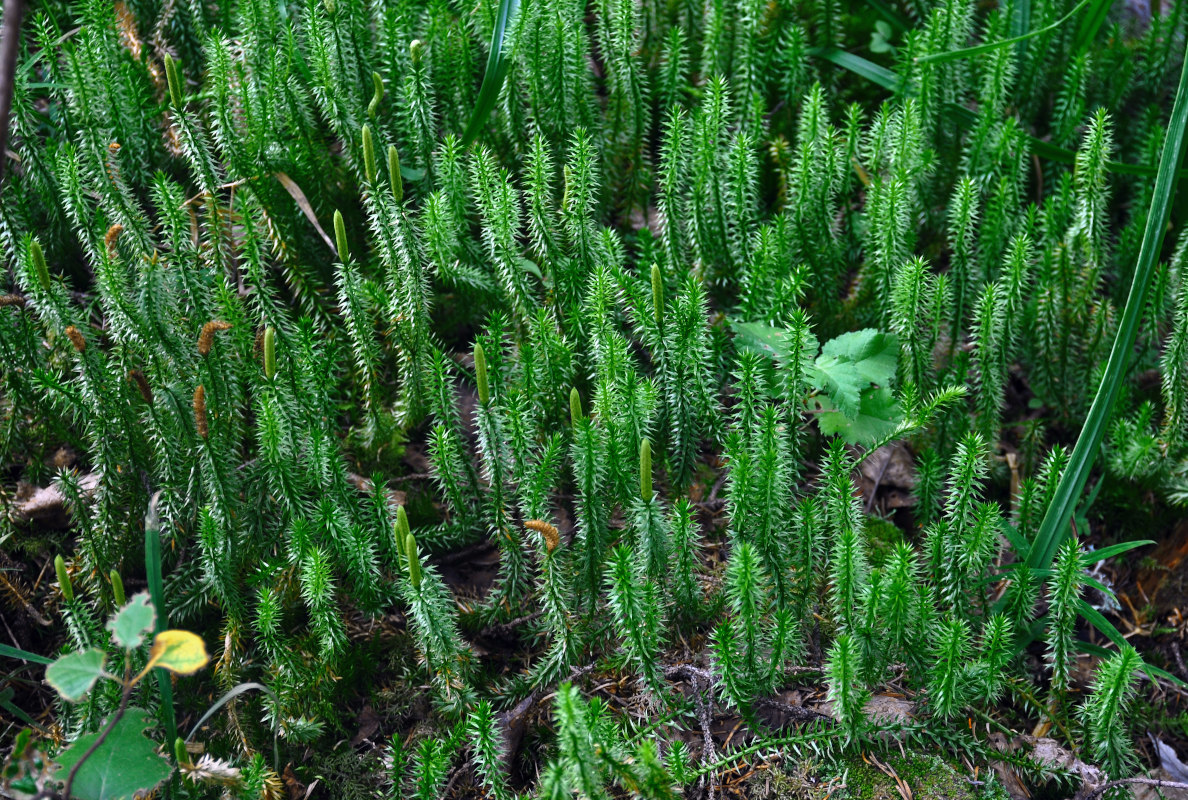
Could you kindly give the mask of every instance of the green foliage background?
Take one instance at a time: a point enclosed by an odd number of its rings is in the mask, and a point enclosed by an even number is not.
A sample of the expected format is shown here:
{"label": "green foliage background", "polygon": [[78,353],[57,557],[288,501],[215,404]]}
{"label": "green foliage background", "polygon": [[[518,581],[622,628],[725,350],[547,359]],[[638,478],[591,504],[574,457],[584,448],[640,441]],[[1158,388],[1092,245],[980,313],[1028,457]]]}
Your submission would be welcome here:
{"label": "green foliage background", "polygon": [[[1087,569],[1100,558],[1067,537],[1052,564],[1027,559],[1098,386],[1138,258],[1188,28],[1183,1],[1145,15],[1099,2],[926,0],[846,5],[830,0],[647,2],[364,0],[73,0],[30,7],[15,84],[12,151],[0,196],[0,243],[8,269],[0,305],[3,497],[0,546],[16,555],[61,548],[70,563],[58,609],[70,647],[112,646],[99,623],[116,604],[108,575],[141,580],[146,518],[160,545],[168,625],[204,631],[217,663],[207,687],[178,692],[183,709],[250,679],[276,692],[214,736],[213,748],[254,764],[242,795],[270,787],[258,754],[275,726],[292,752],[349,730],[344,707],[362,698],[399,706],[428,685],[432,707],[388,725],[393,794],[436,798],[459,763],[489,795],[669,796],[763,750],[833,757],[895,739],[987,760],[990,745],[964,723],[969,714],[1005,727],[1054,718],[1064,743],[1118,778],[1136,768],[1127,710],[1145,664],[1128,645],[1104,658],[1083,698],[1072,668],[1092,625],[1121,641],[1093,602],[1113,596]],[[1188,502],[1188,244],[1173,213],[1173,244],[1154,272],[1096,486],[1077,533],[1101,545],[1158,530]],[[881,446],[905,447],[915,463],[914,506],[883,525],[856,493],[855,468]],[[781,690],[807,680],[828,694],[830,720],[774,731],[757,714]],[[16,480],[57,486],[71,511],[67,534],[39,531],[20,519]],[[754,738],[733,754],[694,749],[678,737],[713,708],[745,720]],[[541,750],[507,760],[500,713],[550,694]],[[67,739],[95,729],[117,698],[100,691],[57,712]],[[869,720],[864,702],[893,683],[917,700],[916,720]],[[457,552],[479,552],[492,544],[498,573],[488,587],[458,580]],[[622,677],[633,687],[623,709],[578,691],[590,671]],[[52,472],[50,454],[63,445],[78,453],[79,467]]]}

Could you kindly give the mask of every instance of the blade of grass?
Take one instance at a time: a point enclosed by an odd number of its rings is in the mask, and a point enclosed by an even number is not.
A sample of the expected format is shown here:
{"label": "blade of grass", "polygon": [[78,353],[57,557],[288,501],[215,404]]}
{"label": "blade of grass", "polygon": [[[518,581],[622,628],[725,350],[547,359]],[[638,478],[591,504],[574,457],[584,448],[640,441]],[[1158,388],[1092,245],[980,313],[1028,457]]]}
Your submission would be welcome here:
{"label": "blade of grass", "polygon": [[[160,633],[168,628],[167,610],[164,603],[163,590],[163,577],[161,551],[159,518],[156,509],[157,496],[153,496],[145,517],[145,554],[146,574],[150,595],[156,614],[155,633]],[[161,696],[161,711],[165,728],[166,742],[174,742],[177,737],[177,728],[173,700],[171,679],[169,673],[163,669],[155,669],[156,677]]]}
{"label": "blade of grass", "polygon": [[[207,710],[199,720],[194,724],[184,741],[188,743],[201,728],[205,722],[231,700],[240,695],[253,690],[260,691],[268,695],[279,707],[279,699],[275,693],[265,685],[254,682],[244,682],[237,685],[227,692]],[[274,722],[274,771],[279,771],[278,725]]]}
{"label": "blade of grass", "polygon": [[[858,75],[893,93],[898,92],[901,86],[901,78],[897,73],[852,53],[835,48],[817,48],[809,51],[809,55],[823,59]],[[1038,157],[1059,163],[1075,164],[1075,152],[1055,145],[1031,135],[1027,135],[1030,149]],[[1107,162],[1106,171],[1117,174],[1153,176],[1157,174],[1157,168],[1147,164],[1140,165],[1121,162]],[[971,127],[978,120],[973,110],[951,103],[944,106],[945,113],[950,114],[957,122]],[[910,83],[903,88],[904,94],[911,95],[915,94],[915,85]],[[1179,169],[1176,174],[1177,179],[1188,179],[1188,169]]]}
{"label": "blade of grass", "polygon": [[[1141,662],[1140,668],[1153,682],[1157,679],[1164,679],[1179,687],[1188,686],[1183,680],[1167,671],[1149,664],[1145,660]],[[1075,643],[1077,651],[1103,659],[1112,656],[1115,652],[1099,645],[1079,640]]]}
{"label": "blade of grass", "polygon": [[1015,50],[1016,63],[1023,64],[1027,49],[1027,39],[1018,39],[1028,33],[1031,25],[1031,0],[1016,0],[1012,9],[1010,32],[1012,36],[1017,38]]}
{"label": "blade of grass", "polygon": [[1092,44],[1105,21],[1109,10],[1112,4],[1112,0],[1093,0],[1089,13],[1081,20],[1074,45],[1076,52],[1081,53],[1088,49]]}
{"label": "blade of grass", "polygon": [[496,103],[510,64],[510,53],[508,52],[506,39],[509,26],[519,8],[520,0],[500,0],[491,40],[487,64],[477,101],[463,138],[463,147],[469,146],[481,131]]}
{"label": "blade of grass", "polygon": [[902,34],[908,32],[911,27],[910,23],[906,20],[890,6],[882,0],[866,0],[866,4],[869,6],[894,28],[898,32]]}
{"label": "blade of grass", "polygon": [[1028,555],[1029,566],[1036,568],[1048,567],[1067,530],[1103,438],[1114,405],[1126,374],[1144,307],[1147,290],[1163,245],[1188,121],[1188,60],[1185,60],[1159,164],[1150,208],[1129,294],[1102,380],[1079,437]]}
{"label": "blade of grass", "polygon": [[896,93],[900,91],[903,82],[898,74],[891,70],[874,63],[862,57],[838,48],[815,48],[809,51],[810,55],[816,56],[854,73],[887,90]]}
{"label": "blade of grass", "polygon": [[27,661],[43,665],[49,665],[53,663],[53,660],[43,656],[4,644],[0,643],[0,656]]}
{"label": "blade of grass", "polygon": [[17,719],[40,732],[44,731],[37,722],[22,709],[12,702],[15,695],[14,690],[10,687],[5,687],[0,693],[0,707]]}
{"label": "blade of grass", "polygon": [[1048,25],[1017,36],[966,48],[922,56],[917,59],[917,63],[941,63],[979,55],[990,52],[1002,47],[1022,42],[1055,30],[1079,13],[1092,0],[1080,0],[1080,2],[1061,18]]}

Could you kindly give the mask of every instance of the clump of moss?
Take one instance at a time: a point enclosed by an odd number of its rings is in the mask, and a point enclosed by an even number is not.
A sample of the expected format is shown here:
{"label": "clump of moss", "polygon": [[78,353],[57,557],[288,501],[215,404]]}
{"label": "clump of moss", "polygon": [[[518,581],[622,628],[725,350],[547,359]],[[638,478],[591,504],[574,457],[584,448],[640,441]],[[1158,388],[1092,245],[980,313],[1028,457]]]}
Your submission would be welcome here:
{"label": "clump of moss", "polygon": [[[893,777],[877,767],[869,757],[858,755],[829,764],[801,761],[756,774],[749,782],[751,796],[760,800],[823,800],[827,797],[851,800],[902,800],[903,796]],[[1007,795],[1000,785],[993,781],[975,783],[950,763],[935,755],[927,755],[908,750],[906,756],[894,756],[879,760],[900,778],[910,791],[913,800],[1005,800]]]}

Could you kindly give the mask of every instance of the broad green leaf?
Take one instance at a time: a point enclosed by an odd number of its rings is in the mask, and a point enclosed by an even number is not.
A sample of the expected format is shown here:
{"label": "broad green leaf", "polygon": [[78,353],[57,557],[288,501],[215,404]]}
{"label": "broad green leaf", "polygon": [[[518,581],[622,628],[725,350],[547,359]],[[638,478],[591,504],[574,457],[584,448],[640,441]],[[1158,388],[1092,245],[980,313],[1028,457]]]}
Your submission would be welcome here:
{"label": "broad green leaf", "polygon": [[860,415],[860,394],[872,384],[884,386],[890,383],[896,372],[897,338],[893,335],[885,334],[872,329],[868,329],[842,335],[826,343],[809,373],[809,380],[817,388],[827,393],[838,411],[851,421]]}
{"label": "broad green leaf", "polygon": [[858,413],[852,418],[838,411],[823,411],[818,415],[817,420],[822,433],[826,435],[840,434],[848,443],[868,445],[891,433],[899,424],[902,418],[902,412],[898,403],[889,388],[884,387],[867,389],[861,394]]}
{"label": "broad green leaf", "polygon": [[107,629],[111,632],[116,644],[125,649],[136,649],[143,643],[144,633],[154,628],[156,615],[148,592],[140,592],[107,623]]}
{"label": "broad green leaf", "polygon": [[894,379],[897,368],[897,355],[898,343],[895,335],[883,333],[873,329],[865,329],[844,334],[829,341],[822,347],[822,357],[835,357],[852,363],[862,376],[872,383],[879,385],[887,385]]}
{"label": "broad green leaf", "polygon": [[69,654],[60,658],[47,667],[45,680],[65,699],[74,703],[82,699],[102,674],[106,656],[100,649],[91,649]]}
{"label": "broad green leaf", "polygon": [[[167,760],[157,753],[156,744],[144,735],[152,720],[151,714],[143,709],[130,707],[115,725],[101,744],[79,769],[72,788],[72,795],[79,800],[129,800],[139,793],[153,789],[170,776],[172,768]],[[100,734],[94,733],[79,737],[58,759],[62,777],[70,770],[95,742]]]}
{"label": "broad green leaf", "polygon": [[[754,351],[782,361],[786,361],[790,354],[788,336],[786,330],[761,322],[731,322],[731,328],[735,335],[734,342],[736,349]],[[805,361],[813,358],[816,354],[818,345],[816,337],[810,334],[806,338],[802,354]]]}
{"label": "broad green leaf", "polygon": [[835,409],[849,419],[858,417],[861,392],[868,384],[851,362],[838,359],[836,356],[821,356],[810,372],[810,379],[814,386],[827,394]]}
{"label": "broad green leaf", "polygon": [[144,672],[154,667],[160,667],[180,675],[191,675],[206,665],[210,661],[203,640],[192,632],[181,630],[165,630],[155,636]]}
{"label": "broad green leaf", "polygon": [[1106,431],[1112,410],[1126,376],[1133,351],[1139,323],[1146,305],[1147,290],[1163,247],[1188,121],[1188,59],[1185,59],[1164,143],[1143,236],[1130,290],[1101,381],[1076,444],[1046,512],[1028,559],[1032,567],[1048,567],[1064,538]]}
{"label": "broad green leaf", "polygon": [[535,277],[539,280],[544,280],[543,276],[539,267],[535,262],[527,258],[521,257],[518,260],[522,269]]}

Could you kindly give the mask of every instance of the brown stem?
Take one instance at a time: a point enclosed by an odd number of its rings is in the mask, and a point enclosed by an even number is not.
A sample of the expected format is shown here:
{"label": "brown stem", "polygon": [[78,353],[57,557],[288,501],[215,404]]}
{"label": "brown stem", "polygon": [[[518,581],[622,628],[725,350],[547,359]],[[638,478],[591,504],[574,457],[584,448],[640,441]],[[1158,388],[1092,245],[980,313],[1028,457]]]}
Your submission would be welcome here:
{"label": "brown stem", "polygon": [[25,0],[4,0],[3,28],[0,32],[0,178],[3,178],[4,170],[7,160],[7,143],[11,107],[15,86],[15,77],[16,65],[19,49],[20,29],[26,5]]}
{"label": "brown stem", "polygon": [[1108,791],[1123,785],[1132,784],[1146,785],[1157,788],[1188,789],[1188,783],[1140,777],[1135,777],[1116,780],[1102,785],[1094,789],[1083,797],[1083,800],[1094,800]]}

